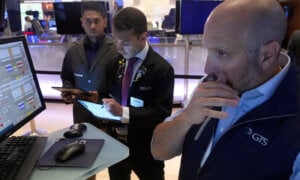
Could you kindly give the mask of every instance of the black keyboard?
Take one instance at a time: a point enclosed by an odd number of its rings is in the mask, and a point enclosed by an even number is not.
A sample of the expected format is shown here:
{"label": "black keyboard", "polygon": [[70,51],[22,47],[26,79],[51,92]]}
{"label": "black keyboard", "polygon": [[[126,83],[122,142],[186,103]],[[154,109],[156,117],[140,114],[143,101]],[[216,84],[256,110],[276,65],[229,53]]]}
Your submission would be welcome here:
{"label": "black keyboard", "polygon": [[42,151],[47,140],[47,137],[37,136],[14,136],[10,137],[0,144],[0,180],[25,180],[29,179],[31,174]]}

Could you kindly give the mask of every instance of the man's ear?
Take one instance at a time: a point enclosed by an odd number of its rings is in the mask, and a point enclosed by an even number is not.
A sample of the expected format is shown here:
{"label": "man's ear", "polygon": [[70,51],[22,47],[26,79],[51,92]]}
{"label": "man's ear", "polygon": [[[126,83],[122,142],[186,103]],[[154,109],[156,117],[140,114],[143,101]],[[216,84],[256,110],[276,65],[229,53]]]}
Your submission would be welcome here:
{"label": "man's ear", "polygon": [[281,48],[279,43],[275,41],[273,41],[261,47],[259,51],[259,64],[261,68],[265,69],[270,68],[277,59],[280,52]]}
{"label": "man's ear", "polygon": [[145,41],[147,41],[148,33],[147,32],[143,32],[140,36],[140,40],[143,41],[147,42]]}
{"label": "man's ear", "polygon": [[82,29],[83,27],[83,22],[84,24],[83,19],[84,18],[80,18],[81,24]]}
{"label": "man's ear", "polygon": [[103,18],[104,22],[104,28],[108,27],[107,26],[107,18],[105,18],[107,17]]}

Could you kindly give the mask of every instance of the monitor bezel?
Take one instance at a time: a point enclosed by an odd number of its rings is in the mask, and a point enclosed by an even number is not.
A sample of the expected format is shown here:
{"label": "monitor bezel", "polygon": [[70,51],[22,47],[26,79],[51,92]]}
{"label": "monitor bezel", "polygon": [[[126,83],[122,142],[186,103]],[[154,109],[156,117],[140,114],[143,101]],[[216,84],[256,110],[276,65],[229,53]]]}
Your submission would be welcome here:
{"label": "monitor bezel", "polygon": [[34,118],[44,110],[46,109],[46,106],[39,83],[34,66],[30,52],[27,41],[25,36],[15,36],[17,37],[4,38],[0,38],[0,45],[3,44],[11,43],[16,42],[22,42],[25,52],[27,59],[32,75],[35,85],[38,95],[41,105],[41,106],[24,119],[10,129],[6,132],[0,136],[0,142],[2,142],[3,141],[14,133],[27,123],[34,119]]}

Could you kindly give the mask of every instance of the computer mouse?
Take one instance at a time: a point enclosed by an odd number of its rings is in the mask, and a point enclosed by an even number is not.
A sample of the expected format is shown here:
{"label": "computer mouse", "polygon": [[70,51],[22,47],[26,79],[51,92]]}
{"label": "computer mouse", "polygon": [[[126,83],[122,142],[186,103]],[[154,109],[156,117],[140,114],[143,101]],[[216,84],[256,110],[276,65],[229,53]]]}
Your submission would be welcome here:
{"label": "computer mouse", "polygon": [[76,123],[72,125],[71,125],[69,129],[72,130],[80,130],[85,131],[87,128],[85,124],[80,123]]}
{"label": "computer mouse", "polygon": [[81,137],[83,133],[81,132],[83,131],[75,130],[71,130],[69,131],[68,131],[64,133],[64,137],[68,138],[72,138]]}
{"label": "computer mouse", "polygon": [[75,123],[77,124],[72,124],[74,125],[70,126],[69,131],[67,131],[64,133],[64,137],[68,138],[72,138],[81,137],[83,133],[87,128],[86,125],[79,123]]}
{"label": "computer mouse", "polygon": [[60,149],[55,155],[55,159],[59,162],[65,162],[78,156],[79,155],[84,153],[85,149],[85,145],[81,143],[77,142],[73,142]]}

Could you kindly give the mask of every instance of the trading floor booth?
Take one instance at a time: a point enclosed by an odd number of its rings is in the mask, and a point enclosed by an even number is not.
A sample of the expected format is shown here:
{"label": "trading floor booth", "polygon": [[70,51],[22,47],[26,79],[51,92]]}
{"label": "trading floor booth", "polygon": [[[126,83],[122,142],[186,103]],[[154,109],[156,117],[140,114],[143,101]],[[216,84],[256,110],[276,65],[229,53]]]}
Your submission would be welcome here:
{"label": "trading floor booth", "polygon": [[[50,102],[61,102],[60,92],[50,88],[56,86],[61,86],[60,73],[64,56],[66,52],[73,42],[77,41],[83,37],[84,33],[80,23],[80,11],[81,1],[54,1],[41,1],[37,2],[33,0],[8,0],[0,2],[0,38],[12,37],[24,35],[26,39],[41,91],[44,100]],[[123,0],[122,6],[134,6],[144,11],[149,19],[148,26],[148,43],[171,64],[175,71],[175,83],[173,104],[181,107],[191,93],[201,77],[205,75],[204,69],[207,52],[202,45],[202,38],[204,23],[210,12],[223,1],[179,0],[169,0],[155,1],[141,0],[137,1],[133,0]],[[128,149],[96,129],[92,125],[86,124],[90,129],[89,133],[85,134],[84,138],[101,137],[111,145],[104,146],[96,160],[89,172],[81,171],[74,171],[74,169],[66,169],[62,167],[48,171],[40,171],[35,169],[33,173],[32,179],[47,178],[50,173],[56,174],[50,179],[55,179],[55,175],[60,176],[67,176],[71,174],[85,178],[115,163],[128,155]],[[298,17],[297,21],[291,20],[298,16],[297,4],[298,0],[279,1],[285,10],[290,24],[289,28],[297,28],[300,22]],[[33,11],[39,12],[40,23],[45,31],[39,35],[24,31],[25,16],[29,16],[33,19]],[[66,129],[63,129],[50,134],[43,153],[59,138]],[[111,0],[100,1],[106,9],[110,18],[112,18],[113,13]],[[110,157],[108,152],[118,148],[122,150],[117,157]],[[106,30],[109,35],[111,31],[110,21]],[[167,20],[169,24],[162,27],[163,20]],[[158,14],[149,14],[149,10]],[[166,9],[163,4],[168,4]],[[156,5],[158,3],[163,5]]]}

